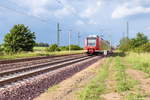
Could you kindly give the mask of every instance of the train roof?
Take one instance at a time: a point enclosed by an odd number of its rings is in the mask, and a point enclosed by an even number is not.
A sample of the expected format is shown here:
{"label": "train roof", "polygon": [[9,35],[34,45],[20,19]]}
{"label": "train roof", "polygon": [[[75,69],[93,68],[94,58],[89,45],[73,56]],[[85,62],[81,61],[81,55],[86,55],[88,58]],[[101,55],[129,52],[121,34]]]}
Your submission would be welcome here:
{"label": "train roof", "polygon": [[88,38],[96,38],[100,36],[97,35],[89,35]]}

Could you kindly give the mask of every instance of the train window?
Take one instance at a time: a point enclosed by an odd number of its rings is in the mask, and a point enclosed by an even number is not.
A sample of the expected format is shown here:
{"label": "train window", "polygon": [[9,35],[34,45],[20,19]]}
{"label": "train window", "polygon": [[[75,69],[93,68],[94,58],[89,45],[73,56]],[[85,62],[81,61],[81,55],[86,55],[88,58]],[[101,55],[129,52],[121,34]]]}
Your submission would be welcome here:
{"label": "train window", "polygon": [[88,46],[96,46],[96,39],[94,38],[88,38],[87,41]]}

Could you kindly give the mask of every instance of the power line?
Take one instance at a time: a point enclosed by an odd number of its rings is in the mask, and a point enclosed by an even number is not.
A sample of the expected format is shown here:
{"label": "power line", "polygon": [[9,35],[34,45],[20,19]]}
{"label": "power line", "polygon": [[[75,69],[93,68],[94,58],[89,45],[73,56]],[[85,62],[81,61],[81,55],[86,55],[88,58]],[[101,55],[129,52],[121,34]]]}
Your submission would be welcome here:
{"label": "power line", "polygon": [[59,4],[64,5],[61,1],[57,0],[56,0]]}
{"label": "power line", "polygon": [[8,6],[0,5],[1,8],[7,9],[16,13],[19,14],[27,16],[32,17],[41,21],[45,23],[46,23],[48,22],[44,19],[39,18],[41,17],[34,16],[27,13],[21,12],[15,9],[7,7]]}
{"label": "power line", "polygon": [[[69,8],[65,6],[66,5],[59,0],[56,0],[56,2],[63,6],[65,8],[69,10],[71,10]],[[79,19],[83,19],[82,20],[85,24],[88,23],[84,21],[83,18],[79,17],[75,12],[71,12],[73,15]]]}

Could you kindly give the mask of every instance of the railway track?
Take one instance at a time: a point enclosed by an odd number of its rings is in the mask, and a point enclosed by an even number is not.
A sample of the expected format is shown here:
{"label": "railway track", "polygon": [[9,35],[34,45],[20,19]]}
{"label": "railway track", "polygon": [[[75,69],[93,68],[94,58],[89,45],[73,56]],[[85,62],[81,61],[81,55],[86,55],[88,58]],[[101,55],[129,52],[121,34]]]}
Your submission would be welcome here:
{"label": "railway track", "polygon": [[[23,59],[21,63],[20,59],[18,63],[18,59],[17,61],[13,60],[12,62],[11,59],[8,63],[7,60],[5,63],[1,64],[0,65],[0,71],[4,71],[5,70],[18,68],[26,66],[26,67],[31,66],[37,64],[49,62],[61,59],[65,59],[69,57],[74,57],[84,55],[82,54],[78,54],[74,55],[67,55],[59,56],[44,58],[42,59],[38,57],[39,59],[34,60],[36,59],[32,60],[31,59],[30,57],[27,61],[27,58],[25,62]],[[9,62],[11,61],[11,63]]]}
{"label": "railway track", "polygon": [[75,55],[83,54],[85,53],[80,53],[78,54],[73,54],[63,55],[49,56],[41,56],[28,58],[20,58],[12,60],[0,60],[0,64],[8,64],[22,62],[30,61],[33,60],[31,61],[35,60],[39,60],[43,59],[41,60],[46,59],[60,57],[70,56]]}
{"label": "railway track", "polygon": [[26,79],[30,77],[36,76],[41,74],[44,73],[56,70],[60,68],[65,67],[72,64],[85,60],[91,58],[91,57],[83,55],[79,55],[81,56],[75,56],[63,59],[56,60],[52,60],[54,61],[39,64],[30,66],[31,67],[23,67],[9,70],[1,72],[0,73],[0,87],[4,87],[4,86],[15,82],[21,80]]}

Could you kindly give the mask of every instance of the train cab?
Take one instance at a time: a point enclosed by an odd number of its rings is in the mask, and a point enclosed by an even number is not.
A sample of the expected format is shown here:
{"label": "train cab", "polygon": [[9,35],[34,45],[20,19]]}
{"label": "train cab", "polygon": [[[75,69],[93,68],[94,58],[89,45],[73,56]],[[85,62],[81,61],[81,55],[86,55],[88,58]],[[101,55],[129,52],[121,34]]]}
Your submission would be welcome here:
{"label": "train cab", "polygon": [[92,35],[88,36],[85,40],[85,44],[84,49],[87,50],[87,53],[92,54],[93,54],[99,50],[100,49],[99,46],[99,37],[95,35]]}

